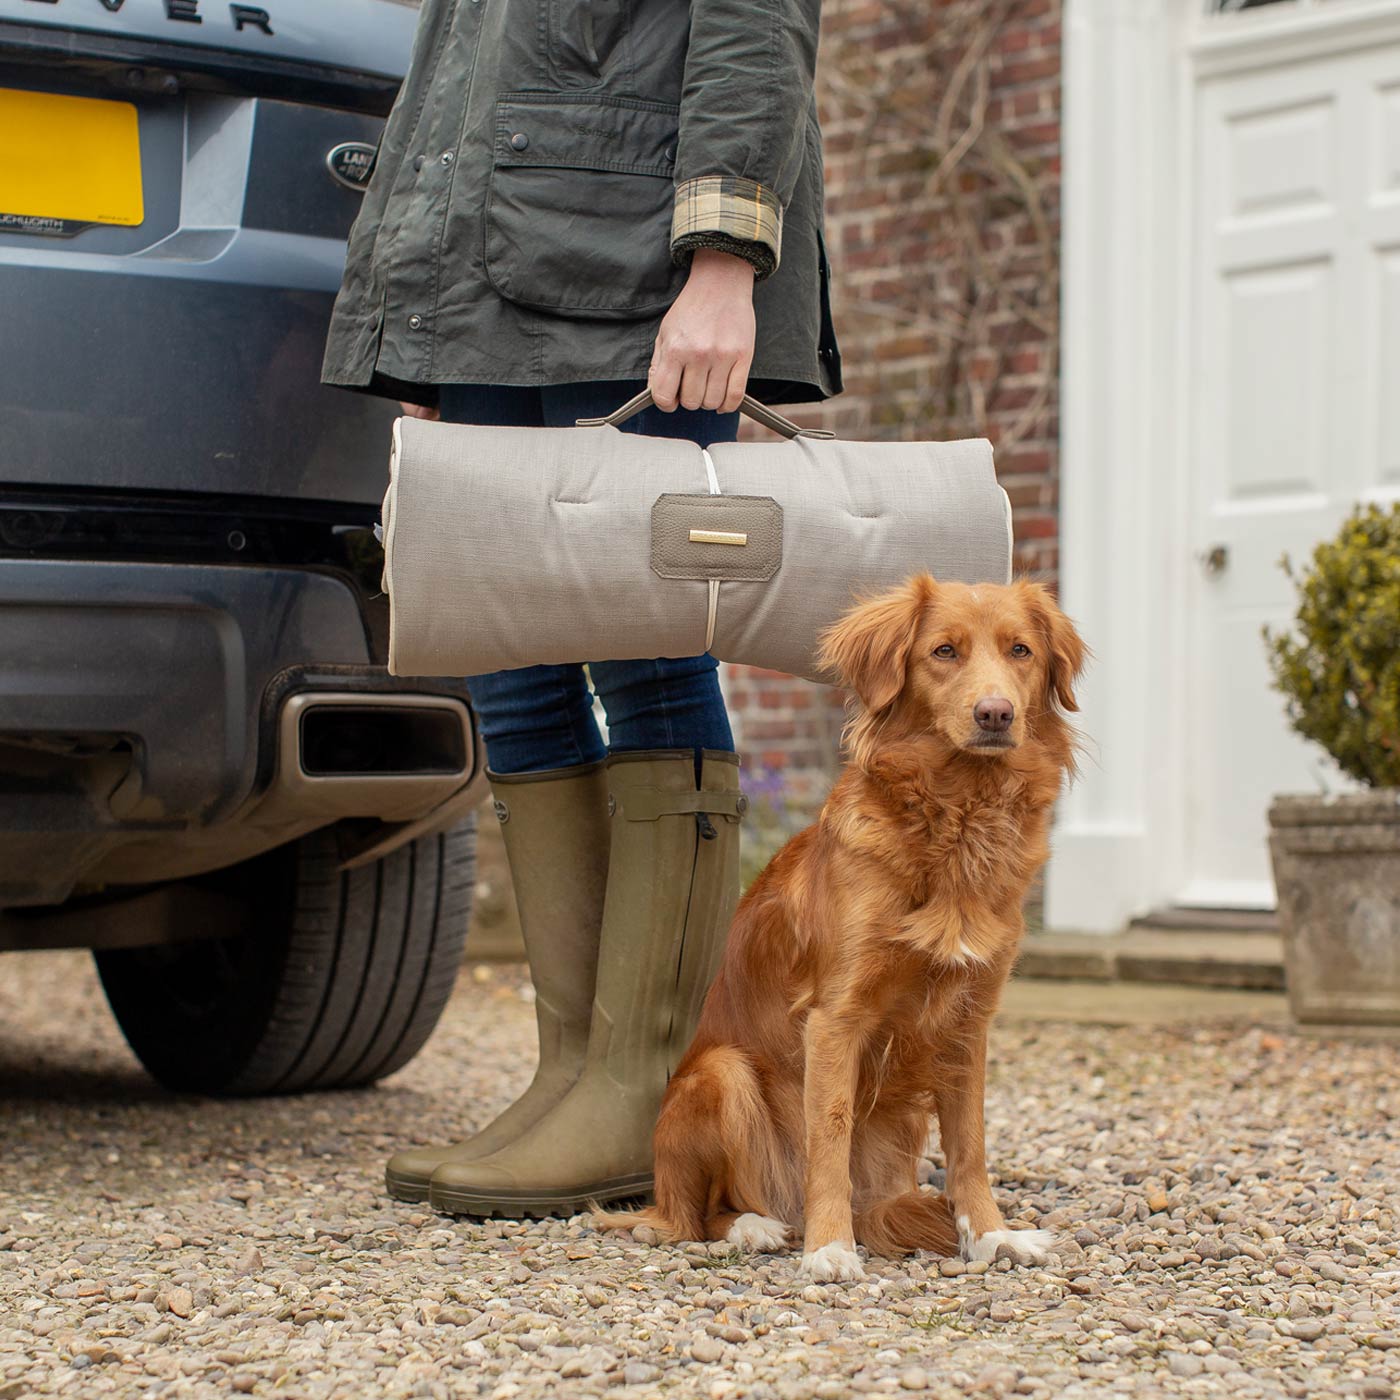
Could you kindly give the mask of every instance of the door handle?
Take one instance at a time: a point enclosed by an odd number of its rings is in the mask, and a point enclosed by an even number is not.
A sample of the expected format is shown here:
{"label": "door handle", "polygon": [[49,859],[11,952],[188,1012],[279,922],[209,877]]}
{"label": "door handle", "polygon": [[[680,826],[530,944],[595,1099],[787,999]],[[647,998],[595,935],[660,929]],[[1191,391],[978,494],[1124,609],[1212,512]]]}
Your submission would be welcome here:
{"label": "door handle", "polygon": [[1218,576],[1224,572],[1229,562],[1229,551],[1228,546],[1221,544],[1215,544],[1205,551],[1197,555],[1204,571],[1209,576]]}

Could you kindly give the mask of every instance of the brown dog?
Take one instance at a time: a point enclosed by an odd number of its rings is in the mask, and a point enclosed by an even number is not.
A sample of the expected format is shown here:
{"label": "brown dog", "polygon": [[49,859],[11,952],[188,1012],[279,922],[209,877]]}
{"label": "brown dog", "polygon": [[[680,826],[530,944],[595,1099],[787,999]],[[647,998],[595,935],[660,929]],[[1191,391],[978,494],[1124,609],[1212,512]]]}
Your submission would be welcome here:
{"label": "brown dog", "polygon": [[[1022,1263],[1044,1261],[1049,1232],[1008,1230],[988,1188],[984,1144],[984,1084],[987,1032],[1023,934],[1022,904],[1032,877],[1045,861],[1051,807],[1074,764],[1075,735],[1065,719],[1087,651],[1070,622],[1038,584],[966,587],[921,577],[853,609],[824,637],[824,658],[854,690],[861,706],[848,731],[850,762],[813,825],[791,840],[770,863],[739,905],[721,971],[709,993],[694,1041],[667,1089],[655,1134],[656,1206],[642,1211],[594,1216],[606,1228],[648,1224],[668,1241],[722,1239],[755,1251],[782,1248],[804,1220],[803,1273],[817,1280],[862,1278],[856,1242],[881,1255],[923,1250],[989,1260],[1002,1248]],[[915,1170],[936,1110],[947,1168],[945,1195],[919,1190]]]}

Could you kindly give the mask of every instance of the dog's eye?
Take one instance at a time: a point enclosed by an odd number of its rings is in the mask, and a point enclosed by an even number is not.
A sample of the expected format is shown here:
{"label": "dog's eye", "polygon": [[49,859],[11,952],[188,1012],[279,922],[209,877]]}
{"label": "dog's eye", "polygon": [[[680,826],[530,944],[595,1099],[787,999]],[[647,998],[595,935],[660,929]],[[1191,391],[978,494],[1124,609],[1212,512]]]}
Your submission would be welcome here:
{"label": "dog's eye", "polygon": [[954,659],[957,653],[954,647],[950,644],[945,643],[935,648],[933,652],[933,656],[943,659]]}
{"label": "dog's eye", "polygon": [[1032,654],[1030,648],[1026,645],[1022,643],[1015,643],[1012,648],[1012,655],[1019,658],[1027,657]]}

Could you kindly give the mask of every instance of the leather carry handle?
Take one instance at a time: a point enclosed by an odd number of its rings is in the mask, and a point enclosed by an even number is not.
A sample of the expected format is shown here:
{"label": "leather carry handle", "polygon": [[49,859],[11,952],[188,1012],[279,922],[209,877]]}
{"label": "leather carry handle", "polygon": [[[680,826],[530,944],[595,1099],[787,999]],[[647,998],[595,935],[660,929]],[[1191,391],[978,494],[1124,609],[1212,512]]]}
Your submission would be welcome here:
{"label": "leather carry handle", "polygon": [[[801,437],[824,440],[834,439],[835,435],[832,430],[801,427],[746,394],[741,401],[740,412],[789,440]],[[654,403],[653,395],[648,387],[607,416],[576,419],[576,426],[586,427],[617,426]]]}

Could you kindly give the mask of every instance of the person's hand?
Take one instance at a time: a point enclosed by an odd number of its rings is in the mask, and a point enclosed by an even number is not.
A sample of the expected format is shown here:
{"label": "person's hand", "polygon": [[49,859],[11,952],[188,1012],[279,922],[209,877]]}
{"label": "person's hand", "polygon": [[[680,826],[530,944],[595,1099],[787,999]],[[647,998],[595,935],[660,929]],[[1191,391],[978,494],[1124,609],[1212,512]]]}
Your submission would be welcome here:
{"label": "person's hand", "polygon": [[730,412],[738,409],[745,390],[754,351],[753,267],[744,259],[717,249],[696,249],[686,284],[660,325],[648,378],[655,404],[670,413],[679,405],[690,410],[702,408]]}
{"label": "person's hand", "polygon": [[428,407],[418,404],[400,401],[401,410],[405,416],[430,421],[440,421],[440,411],[435,407]]}

